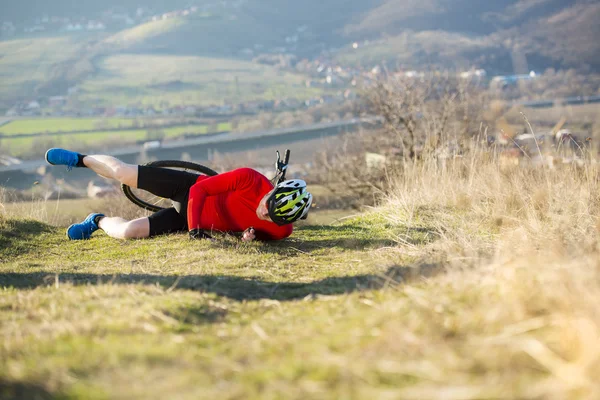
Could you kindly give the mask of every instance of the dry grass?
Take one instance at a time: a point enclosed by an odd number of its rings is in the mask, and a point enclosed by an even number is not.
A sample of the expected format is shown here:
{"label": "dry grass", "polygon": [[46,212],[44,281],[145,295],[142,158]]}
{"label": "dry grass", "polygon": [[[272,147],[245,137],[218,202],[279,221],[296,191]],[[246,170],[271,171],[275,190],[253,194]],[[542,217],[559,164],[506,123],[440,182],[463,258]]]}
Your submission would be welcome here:
{"label": "dry grass", "polygon": [[435,159],[404,164],[385,203],[359,216],[340,222],[321,224],[313,220],[299,228],[289,242],[241,245],[230,237],[192,247],[182,234],[124,243],[101,236],[84,243],[64,242],[62,231],[31,221],[0,220],[0,239],[9,244],[3,249],[0,283],[11,287],[0,295],[0,390],[4,379],[9,390],[75,398],[299,398],[506,399],[597,399],[600,395],[600,251],[599,247],[600,171],[595,163],[558,169],[521,167],[505,170],[488,153],[477,153],[443,163]]}
{"label": "dry grass", "polygon": [[[410,224],[411,219],[435,216],[434,220],[442,239],[436,242],[437,247],[444,245],[449,252],[476,253],[510,252],[514,256],[517,252],[543,249],[564,252],[579,252],[596,244],[598,237],[598,216],[600,212],[600,170],[594,161],[581,166],[563,165],[551,168],[543,165],[503,168],[491,154],[483,153],[463,157],[442,163],[435,161],[406,164],[400,177],[392,185],[395,191],[389,196],[388,205],[378,211],[391,220]],[[509,239],[518,234],[516,242]]]}
{"label": "dry grass", "polygon": [[[392,364],[394,368],[419,377],[419,383],[402,393],[402,398],[443,398],[447,399],[502,398],[594,399],[600,397],[600,386],[596,378],[600,372],[600,219],[600,171],[595,163],[578,168],[567,166],[562,169],[518,168],[503,172],[495,161],[476,155],[455,160],[442,167],[433,161],[406,165],[386,205],[375,211],[394,224],[404,224],[407,228],[433,225],[438,239],[425,246],[415,246],[407,242],[409,235],[397,238],[400,253],[420,257],[426,262],[438,260],[437,267],[446,272],[417,289],[407,286],[400,290],[417,301],[419,309],[407,327],[405,318],[395,329],[402,339],[393,342],[396,347],[412,347],[413,363]],[[410,336],[417,329],[420,335]]]}

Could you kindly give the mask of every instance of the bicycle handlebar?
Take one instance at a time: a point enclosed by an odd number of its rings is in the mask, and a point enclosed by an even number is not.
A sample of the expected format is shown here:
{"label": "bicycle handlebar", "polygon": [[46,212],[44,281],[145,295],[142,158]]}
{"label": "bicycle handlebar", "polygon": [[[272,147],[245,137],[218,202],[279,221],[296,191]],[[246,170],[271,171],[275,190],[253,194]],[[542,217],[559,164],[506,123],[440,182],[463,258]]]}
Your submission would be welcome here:
{"label": "bicycle handlebar", "polygon": [[277,184],[283,182],[285,179],[285,175],[287,171],[287,167],[288,165],[291,152],[290,149],[287,149],[285,155],[283,163],[281,160],[280,154],[278,150],[276,152],[277,156],[276,165],[275,163],[276,169],[276,174],[275,178]]}

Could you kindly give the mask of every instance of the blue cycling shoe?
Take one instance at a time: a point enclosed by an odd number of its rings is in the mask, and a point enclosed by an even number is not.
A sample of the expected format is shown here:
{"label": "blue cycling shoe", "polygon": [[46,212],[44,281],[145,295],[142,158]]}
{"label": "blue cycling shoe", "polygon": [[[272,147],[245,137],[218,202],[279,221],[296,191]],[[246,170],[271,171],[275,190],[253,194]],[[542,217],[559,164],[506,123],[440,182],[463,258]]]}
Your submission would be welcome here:
{"label": "blue cycling shoe", "polygon": [[80,154],[76,152],[58,148],[51,148],[45,153],[45,158],[48,163],[52,165],[66,165],[68,170],[70,170],[78,164]]}
{"label": "blue cycling shoe", "polygon": [[67,230],[67,237],[71,240],[85,240],[90,238],[93,232],[99,229],[98,225],[95,221],[97,217],[104,217],[104,214],[96,213],[92,213],[86,217],[84,221],[80,223],[72,224]]}

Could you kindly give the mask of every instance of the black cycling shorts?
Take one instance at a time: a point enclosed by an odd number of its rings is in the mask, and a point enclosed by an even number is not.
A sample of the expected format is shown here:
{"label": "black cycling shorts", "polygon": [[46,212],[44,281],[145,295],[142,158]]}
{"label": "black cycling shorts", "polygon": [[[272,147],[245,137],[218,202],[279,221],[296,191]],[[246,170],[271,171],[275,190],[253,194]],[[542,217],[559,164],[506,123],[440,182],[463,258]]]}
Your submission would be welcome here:
{"label": "black cycling shorts", "polygon": [[146,166],[138,166],[138,180],[137,184],[138,188],[149,192],[158,196],[171,199],[173,202],[173,207],[161,210],[153,214],[149,217],[150,227],[150,236],[154,236],[169,233],[187,231],[187,208],[189,192],[190,188],[196,183],[199,175],[193,173],[165,168]]}

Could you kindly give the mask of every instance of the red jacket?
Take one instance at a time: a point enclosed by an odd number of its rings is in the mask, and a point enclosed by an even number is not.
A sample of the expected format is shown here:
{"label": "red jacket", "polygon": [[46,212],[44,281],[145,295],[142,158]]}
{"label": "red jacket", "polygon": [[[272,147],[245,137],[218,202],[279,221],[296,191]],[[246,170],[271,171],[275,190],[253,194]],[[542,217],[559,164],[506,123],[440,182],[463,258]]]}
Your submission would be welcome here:
{"label": "red jacket", "polygon": [[272,222],[259,219],[256,213],[259,203],[266,194],[273,189],[273,186],[265,176],[250,168],[242,168],[211,177],[200,176],[196,182],[190,189],[187,213],[188,229],[203,229],[207,231],[242,232],[250,227],[254,227],[257,240],[277,240],[285,238],[291,235],[293,229],[291,224],[280,226]]}

